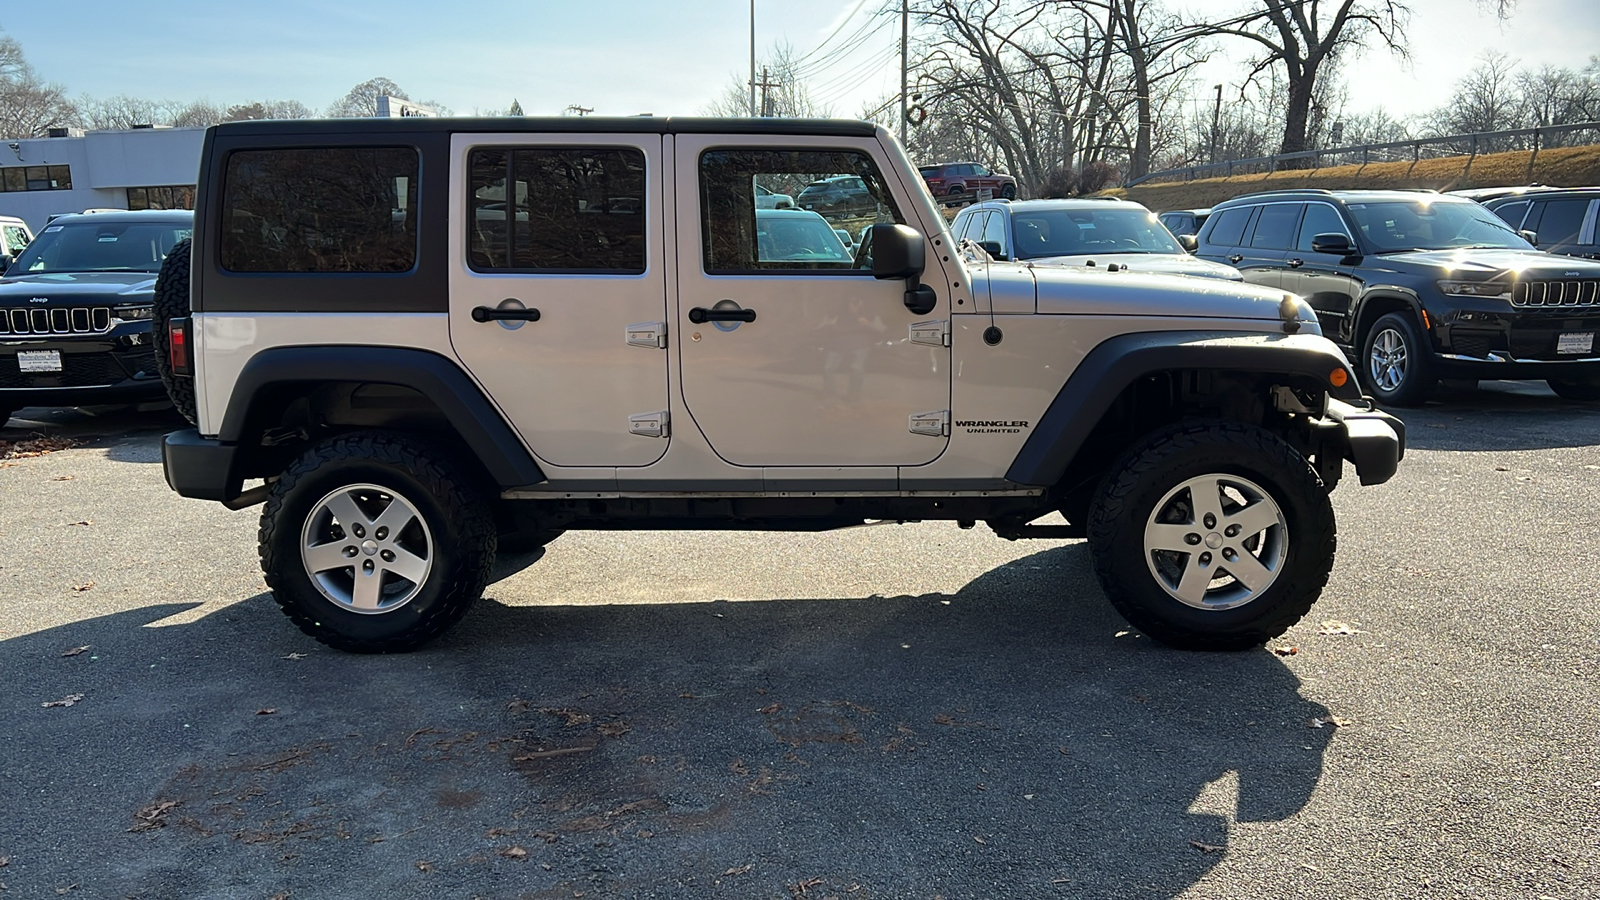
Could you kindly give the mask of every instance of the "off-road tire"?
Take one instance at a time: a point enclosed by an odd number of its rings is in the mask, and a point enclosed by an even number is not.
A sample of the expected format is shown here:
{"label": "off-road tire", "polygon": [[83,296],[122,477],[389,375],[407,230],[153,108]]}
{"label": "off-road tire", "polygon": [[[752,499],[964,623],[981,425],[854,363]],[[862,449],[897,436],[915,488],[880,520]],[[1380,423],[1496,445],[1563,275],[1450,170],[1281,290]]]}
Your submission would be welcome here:
{"label": "off-road tire", "polygon": [[191,240],[187,238],[178,242],[164,259],[155,284],[151,334],[156,366],[174,408],[192,424],[197,424],[196,388],[193,378],[177,376],[170,369],[168,321],[177,318],[187,318],[190,314],[190,276]]}
{"label": "off-road tire", "polygon": [[1546,382],[1550,389],[1560,397],[1567,400],[1584,402],[1595,401],[1600,401],[1600,381],[1578,381],[1555,379],[1547,379]]}
{"label": "off-road tire", "polygon": [[[1389,313],[1379,318],[1362,338],[1361,357],[1356,367],[1361,379],[1374,399],[1386,405],[1405,407],[1420,406],[1435,393],[1438,383],[1429,343],[1412,316],[1407,313]],[[1374,353],[1380,341],[1390,340],[1389,335],[1397,336],[1404,353],[1404,366],[1399,378],[1391,383],[1375,370]]]}
{"label": "off-road tire", "polygon": [[[311,447],[285,470],[272,486],[260,520],[259,551],[264,577],[282,611],[304,632],[328,646],[360,654],[412,651],[440,635],[462,618],[484,590],[496,552],[496,530],[486,497],[477,480],[440,450],[409,435],[366,430],[333,437]],[[373,485],[389,490],[412,506],[431,534],[431,566],[413,598],[386,612],[363,613],[340,607],[314,583],[302,556],[303,529],[321,500],[348,485]]]}
{"label": "off-road tire", "polygon": [[[1177,648],[1195,650],[1240,650],[1254,647],[1283,633],[1305,615],[1326,585],[1336,554],[1335,516],[1323,483],[1305,458],[1283,440],[1259,427],[1235,422],[1203,421],[1171,426],[1149,435],[1125,454],[1102,482],[1090,510],[1088,537],[1096,574],[1110,602],[1129,622],[1150,637]],[[1213,475],[1240,477],[1260,487],[1283,514],[1287,548],[1276,578],[1254,598],[1228,609],[1203,609],[1178,601],[1159,583],[1146,556],[1146,528],[1162,499],[1188,479]]]}

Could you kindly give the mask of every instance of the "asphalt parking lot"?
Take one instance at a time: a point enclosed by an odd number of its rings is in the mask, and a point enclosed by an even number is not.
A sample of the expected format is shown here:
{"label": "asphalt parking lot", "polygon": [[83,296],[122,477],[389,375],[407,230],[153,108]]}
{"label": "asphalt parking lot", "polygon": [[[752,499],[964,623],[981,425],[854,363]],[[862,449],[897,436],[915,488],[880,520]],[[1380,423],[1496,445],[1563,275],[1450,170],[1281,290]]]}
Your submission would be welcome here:
{"label": "asphalt parking lot", "polygon": [[295,631],[264,592],[254,550],[257,509],[235,512],[170,494],[159,471],[159,435],[178,421],[166,412],[26,410],[0,437],[61,436],[74,447],[0,462],[0,885],[0,898],[635,897],[681,898],[1302,897],[1582,898],[1600,896],[1600,581],[1600,406],[1567,403],[1534,384],[1496,384],[1409,412],[1409,455],[1390,485],[1339,487],[1340,561],[1312,615],[1267,648],[1232,655],[1172,652],[1132,632],[1104,602],[1081,541],[1002,542],[986,531],[932,523],[812,534],[566,534],[540,555],[505,559],[483,602],[446,638],[413,655],[368,658],[329,651]]}

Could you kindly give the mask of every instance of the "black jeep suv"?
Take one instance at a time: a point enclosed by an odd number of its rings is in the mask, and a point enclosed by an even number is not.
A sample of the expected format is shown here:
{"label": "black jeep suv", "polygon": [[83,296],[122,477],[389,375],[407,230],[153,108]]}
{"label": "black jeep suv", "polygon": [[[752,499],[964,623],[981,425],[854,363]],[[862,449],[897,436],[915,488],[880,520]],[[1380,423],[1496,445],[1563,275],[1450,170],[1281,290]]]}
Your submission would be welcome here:
{"label": "black jeep suv", "polygon": [[1600,401],[1600,262],[1542,253],[1477,202],[1431,192],[1293,190],[1245,195],[1216,206],[1198,236],[1198,256],[1236,266],[1248,281],[1303,295],[1317,314],[1325,334],[1353,353],[1357,370],[1376,399],[1395,405],[1417,405],[1430,396],[1439,379],[1544,379],[1556,393],[1569,399]]}
{"label": "black jeep suv", "polygon": [[154,362],[150,333],[154,282],[169,249],[192,232],[193,214],[188,211],[140,211],[68,215],[53,219],[0,277],[0,426],[19,407],[163,399],[166,394]]}
{"label": "black jeep suv", "polygon": [[1551,253],[1600,259],[1600,236],[1597,232],[1597,219],[1600,215],[1600,187],[1545,190],[1533,195],[1507,196],[1489,201],[1480,201],[1513,228],[1534,235],[1530,238],[1538,248]]}

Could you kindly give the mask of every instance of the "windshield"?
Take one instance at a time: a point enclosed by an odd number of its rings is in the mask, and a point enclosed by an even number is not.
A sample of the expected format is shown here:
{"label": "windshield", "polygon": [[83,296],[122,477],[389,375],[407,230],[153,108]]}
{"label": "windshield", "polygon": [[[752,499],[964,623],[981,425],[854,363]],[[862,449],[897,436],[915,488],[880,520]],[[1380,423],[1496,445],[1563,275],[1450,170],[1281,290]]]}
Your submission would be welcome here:
{"label": "windshield", "polygon": [[164,257],[178,241],[190,236],[193,226],[185,223],[95,221],[92,217],[80,221],[48,225],[20,256],[10,271],[12,275],[64,272],[128,271],[158,272]]}
{"label": "windshield", "polygon": [[1186,253],[1155,216],[1142,208],[1066,209],[1018,212],[1013,213],[1016,259],[1032,259],[1055,256],[1116,253],[1182,254]]}
{"label": "windshield", "polygon": [[757,210],[758,262],[790,262],[851,263],[854,257],[845,247],[836,231],[821,215],[803,211],[775,211]]}
{"label": "windshield", "polygon": [[1422,199],[1348,204],[1348,208],[1365,238],[1378,253],[1412,250],[1450,249],[1468,247],[1528,250],[1533,248],[1498,217],[1476,202],[1443,199],[1430,196]]}

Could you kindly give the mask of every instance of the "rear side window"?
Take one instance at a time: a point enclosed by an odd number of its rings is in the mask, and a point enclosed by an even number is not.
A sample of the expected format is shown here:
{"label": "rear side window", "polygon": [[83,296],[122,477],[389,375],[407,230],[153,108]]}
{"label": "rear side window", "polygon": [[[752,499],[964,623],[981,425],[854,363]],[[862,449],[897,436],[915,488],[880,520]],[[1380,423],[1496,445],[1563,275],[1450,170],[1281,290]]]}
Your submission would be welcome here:
{"label": "rear side window", "polygon": [[[1538,246],[1544,247],[1555,245],[1576,243],[1579,231],[1590,202],[1587,198],[1586,199],[1554,200],[1535,205],[1535,211],[1525,228],[1536,232]],[[1542,215],[1537,207],[1543,205]]]}
{"label": "rear side window", "polygon": [[229,155],[223,191],[222,267],[228,271],[251,273],[393,273],[409,271],[415,266],[417,251],[418,152],[410,147],[337,147],[240,151]]}
{"label": "rear side window", "polygon": [[1295,233],[1294,229],[1299,218],[1302,205],[1289,203],[1264,206],[1256,224],[1250,243],[1250,247],[1264,249],[1288,249],[1292,244]]}
{"label": "rear side window", "polygon": [[1514,229],[1521,229],[1522,221],[1527,212],[1529,205],[1529,201],[1520,201],[1495,207],[1492,211]]}
{"label": "rear side window", "polygon": [[1244,230],[1255,207],[1246,206],[1229,209],[1216,214],[1208,222],[1209,230],[1205,239],[1206,243],[1227,246],[1237,246],[1242,243]]}
{"label": "rear side window", "polygon": [[646,234],[645,156],[636,148],[516,148],[477,149],[470,154],[470,211],[469,260],[473,269],[579,273],[640,274],[646,269]]}

